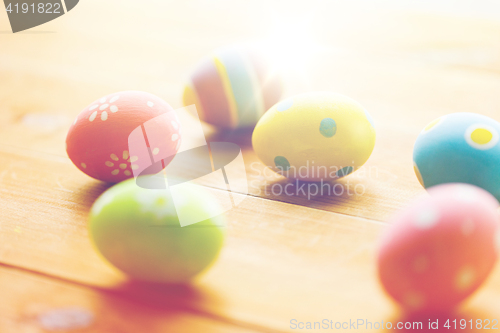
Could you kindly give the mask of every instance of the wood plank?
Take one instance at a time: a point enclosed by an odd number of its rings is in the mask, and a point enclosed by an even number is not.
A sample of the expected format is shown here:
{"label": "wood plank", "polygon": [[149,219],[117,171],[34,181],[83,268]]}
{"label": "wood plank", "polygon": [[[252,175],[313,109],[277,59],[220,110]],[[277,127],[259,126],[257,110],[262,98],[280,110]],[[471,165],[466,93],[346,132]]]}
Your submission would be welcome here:
{"label": "wood plank", "polygon": [[[384,225],[372,221],[305,207],[247,196],[240,206],[227,213],[229,238],[218,263],[193,286],[197,297],[191,298],[170,289],[156,286],[131,284],[118,272],[106,265],[91,248],[86,229],[86,215],[90,204],[105,187],[97,181],[90,184],[85,176],[73,177],[71,164],[59,160],[17,155],[3,152],[0,156],[5,161],[12,160],[16,167],[4,173],[0,203],[3,218],[0,241],[3,245],[0,262],[25,268],[88,285],[120,292],[136,297],[147,303],[179,304],[191,310],[243,325],[253,324],[281,331],[291,330],[289,320],[316,321],[327,318],[338,321],[353,319],[362,316],[370,321],[394,320],[403,316],[384,294],[376,278],[375,257],[378,237]],[[472,315],[479,311],[484,318],[500,314],[496,299],[499,295],[500,270],[497,269],[492,279],[462,315]],[[54,190],[57,178],[63,190]],[[32,168],[39,168],[35,174]]]}
{"label": "wood plank", "polygon": [[[378,236],[388,215],[407,204],[413,197],[423,192],[412,173],[411,149],[420,129],[432,119],[449,112],[470,111],[486,114],[499,120],[500,22],[375,10],[360,11],[357,4],[311,1],[307,5],[291,2],[285,7],[260,0],[244,5],[227,0],[212,2],[178,2],[174,7],[170,2],[154,1],[157,10],[140,15],[144,4],[128,0],[109,0],[104,4],[98,1],[82,3],[71,13],[34,31],[16,35],[0,34],[0,233],[0,262],[102,289],[86,298],[55,283],[49,294],[7,274],[3,285],[15,288],[8,301],[1,305],[9,316],[2,331],[38,330],[30,323],[17,324],[16,299],[39,310],[34,299],[43,302],[55,296],[82,299],[81,307],[90,302],[101,311],[110,310],[111,325],[126,331],[128,325],[138,331],[144,327],[156,331],[166,330],[171,324],[175,331],[237,331],[241,328],[287,331],[292,318],[302,321],[365,319],[375,321],[405,318],[383,293],[376,280],[374,260]],[[186,293],[167,287],[130,284],[123,275],[105,264],[91,248],[86,228],[86,215],[92,202],[107,186],[82,175],[64,156],[64,138],[72,117],[91,100],[114,91],[130,89],[146,90],[163,97],[175,107],[179,107],[182,81],[196,61],[214,48],[237,40],[266,37],[280,15],[299,17],[308,11],[329,14],[315,21],[314,36],[327,47],[309,66],[306,79],[287,75],[287,95],[309,90],[334,90],[352,97],[361,102],[376,119],[378,134],[377,146],[365,169],[376,168],[376,175],[358,178],[354,175],[341,181],[367,186],[364,196],[317,196],[312,198],[265,195],[265,188],[285,181],[271,177],[259,178],[263,171],[249,145],[249,133],[216,134],[207,129],[211,139],[236,142],[243,147],[252,196],[246,199],[239,208],[229,212],[229,239],[218,264]],[[499,316],[500,272],[497,268],[488,283],[460,313],[450,314],[462,318],[494,318]],[[175,304],[185,306],[178,322],[162,310],[147,311],[159,304]],[[106,299],[109,292],[132,298],[127,305]],[[0,30],[8,30],[5,14],[0,10]],[[135,319],[124,325],[119,321],[128,317]],[[218,21],[223,11],[233,14]],[[135,316],[129,313],[143,303]],[[67,306],[63,301],[49,306]],[[204,182],[208,186],[217,187],[216,183]]]}
{"label": "wood plank", "polygon": [[258,332],[252,329],[236,326],[210,318],[183,311],[180,307],[172,307],[157,303],[145,304],[116,293],[104,292],[84,286],[17,269],[4,266],[0,266],[0,290],[2,297],[0,304],[0,332],[24,332],[28,333],[41,332],[133,332],[232,332],[243,333]]}
{"label": "wood plank", "polygon": [[[413,14],[397,15],[390,13],[376,18],[359,16],[367,20],[362,27],[333,25],[333,30],[342,28],[345,33],[335,46],[318,55],[314,65],[309,68],[308,87],[292,83],[288,88],[288,95],[304,90],[329,89],[344,93],[362,102],[374,116],[378,130],[377,144],[371,159],[360,172],[337,182],[345,187],[357,186],[367,191],[362,195],[317,195],[311,198],[296,189],[293,196],[273,195],[272,190],[275,184],[284,185],[286,181],[265,170],[252,151],[248,133],[215,133],[207,128],[208,139],[235,142],[243,147],[251,195],[382,221],[394,211],[401,208],[423,191],[413,173],[411,150],[419,131],[431,120],[446,113],[464,111],[480,112],[500,120],[498,113],[500,80],[497,74],[499,43],[494,37],[500,30],[500,25],[496,22]],[[67,42],[67,51],[76,56],[91,57],[93,50],[103,48],[109,40],[98,35],[95,27],[81,32],[84,41],[96,36],[91,48],[83,48],[68,32],[75,32],[80,15],[74,20],[63,21],[68,33],[44,36],[24,36],[20,41],[4,34],[5,50],[0,56],[0,75],[6,79],[0,82],[0,118],[3,124],[0,133],[0,143],[51,153],[64,156],[64,139],[72,117],[91,100],[112,90],[128,89],[133,86],[158,93],[178,108],[182,80],[173,77],[185,77],[200,52],[183,43],[177,52],[189,52],[189,57],[173,57],[175,61],[162,67],[174,72],[163,83],[161,75],[148,71],[146,76],[137,74],[142,67],[125,68],[118,78],[110,78],[102,67],[112,62],[113,52],[102,52],[99,62],[71,63],[54,55],[43,43]],[[37,60],[19,53],[27,39],[34,44],[30,47],[41,47],[43,52]],[[123,56],[131,61],[142,54],[135,49],[127,49]],[[376,45],[362,32],[369,26],[380,45]],[[136,35],[132,36],[143,48],[150,44],[152,40],[142,40]],[[148,55],[156,65],[160,62],[162,54]],[[387,33],[398,27],[405,33]],[[323,36],[325,45],[332,45],[332,41]],[[441,31],[430,39],[429,31]],[[190,171],[187,167],[183,176],[190,177]],[[126,3],[128,10],[135,8],[134,4]],[[219,186],[206,180],[206,186]],[[242,192],[241,188],[233,186],[232,190]],[[221,33],[216,25],[213,34]],[[445,21],[444,30],[438,30]],[[400,36],[413,36],[406,40]],[[481,38],[473,38],[481,32]],[[474,56],[478,52],[484,56]]]}

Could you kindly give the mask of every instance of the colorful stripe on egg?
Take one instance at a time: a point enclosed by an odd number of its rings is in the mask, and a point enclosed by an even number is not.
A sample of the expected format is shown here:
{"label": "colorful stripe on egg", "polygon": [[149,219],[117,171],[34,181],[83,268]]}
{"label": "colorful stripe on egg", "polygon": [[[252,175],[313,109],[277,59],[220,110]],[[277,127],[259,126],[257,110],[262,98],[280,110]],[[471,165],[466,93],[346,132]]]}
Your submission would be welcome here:
{"label": "colorful stripe on egg", "polygon": [[244,127],[255,124],[264,112],[264,107],[261,93],[260,92],[258,79],[251,65],[244,55],[235,50],[229,50],[215,56],[214,60],[217,65],[221,77],[229,82],[230,86],[226,92],[228,100],[234,101],[238,120],[238,126]]}
{"label": "colorful stripe on egg", "polygon": [[[184,93],[185,105],[196,104],[198,110],[202,110],[199,117],[204,120],[209,118],[213,121],[209,122],[215,126],[228,127],[233,127],[235,123],[235,119],[232,115],[230,104],[226,97],[225,87],[218,70],[212,58],[203,62],[198,69],[193,75],[191,79],[191,85],[186,88]],[[186,100],[186,98],[191,98],[191,100]],[[212,79],[206,80],[207,77]]]}
{"label": "colorful stripe on egg", "polygon": [[[267,72],[269,69],[258,58],[249,52],[244,52],[239,49],[226,49],[218,53],[201,63],[191,78],[191,82],[185,87],[183,101],[185,106],[195,104],[198,110],[201,119],[216,126],[230,128],[251,126],[255,124],[264,112],[276,102],[281,94],[281,85],[276,83],[276,79],[270,80]],[[266,89],[270,84],[275,85],[270,88]]]}

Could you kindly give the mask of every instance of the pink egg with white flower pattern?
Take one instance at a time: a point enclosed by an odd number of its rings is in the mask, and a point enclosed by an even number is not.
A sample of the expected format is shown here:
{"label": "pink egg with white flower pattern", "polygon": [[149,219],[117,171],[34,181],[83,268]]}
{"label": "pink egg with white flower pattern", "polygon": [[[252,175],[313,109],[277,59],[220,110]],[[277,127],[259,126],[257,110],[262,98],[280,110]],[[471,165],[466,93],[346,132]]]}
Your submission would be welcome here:
{"label": "pink egg with white flower pattern", "polygon": [[382,238],[378,259],[378,268],[380,280],[388,294],[409,311],[420,312],[449,310],[455,307],[473,293],[486,279],[492,270],[500,252],[500,223],[497,200],[488,192],[475,186],[463,184],[446,184],[430,188],[427,195],[399,213],[392,220],[390,226]]}
{"label": "pink egg with white flower pattern", "polygon": [[[107,182],[116,183],[132,177],[140,172],[149,173],[156,173],[160,171],[173,159],[181,144],[181,126],[176,114],[172,107],[160,98],[149,93],[138,91],[124,91],[105,96],[95,101],[85,108],[76,118],[67,135],[66,143],[68,155],[74,164],[84,173],[94,178]],[[144,135],[136,146],[143,147],[143,149],[135,149],[132,153],[129,148],[129,137],[131,133],[142,127]]]}

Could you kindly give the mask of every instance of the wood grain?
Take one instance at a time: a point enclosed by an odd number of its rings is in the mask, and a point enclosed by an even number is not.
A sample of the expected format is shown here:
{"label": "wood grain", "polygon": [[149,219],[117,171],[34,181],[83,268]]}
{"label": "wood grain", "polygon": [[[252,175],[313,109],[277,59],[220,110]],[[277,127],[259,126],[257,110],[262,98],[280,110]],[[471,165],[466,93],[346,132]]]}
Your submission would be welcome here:
{"label": "wood grain", "polygon": [[[191,288],[183,289],[131,283],[122,275],[110,267],[95,253],[89,241],[86,226],[86,216],[90,203],[107,187],[96,181],[89,183],[86,177],[64,177],[68,173],[72,173],[72,165],[63,159],[29,156],[38,153],[26,152],[25,156],[3,152],[0,157],[16,168],[0,171],[3,175],[0,207],[4,216],[10,216],[9,221],[3,221],[0,239],[4,249],[0,255],[1,262],[132,297],[153,305],[159,303],[181,306],[184,310],[215,317],[244,326],[257,325],[280,331],[288,331],[290,320],[317,321],[327,317],[338,322],[353,319],[362,314],[368,320],[392,320],[403,316],[384,295],[377,281],[374,260],[378,236],[385,225],[373,221],[300,206],[251,197],[247,197],[239,207],[227,213],[229,239],[217,264]],[[497,307],[495,300],[499,293],[500,271],[496,271],[491,281],[475,301],[483,316],[493,316]],[[224,193],[214,189],[214,195]]]}
{"label": "wood grain", "polygon": [[0,289],[3,300],[0,304],[0,331],[5,332],[33,333],[38,332],[137,332],[141,331],[156,332],[231,332],[244,333],[257,332],[250,328],[239,327],[211,318],[185,312],[179,307],[174,307],[158,303],[154,304],[146,304],[138,300],[118,294],[93,289],[73,283],[0,265]]}
{"label": "wood grain", "polygon": [[[224,140],[237,143],[243,148],[250,188],[250,194],[331,211],[383,221],[394,211],[401,208],[422,191],[414,175],[411,159],[413,143],[424,125],[441,115],[453,112],[479,112],[500,120],[498,112],[500,81],[496,73],[500,45],[494,37],[500,30],[499,24],[495,22],[439,17],[431,15],[403,14],[384,14],[377,18],[357,13],[349,13],[358,19],[367,21],[361,26],[342,25],[341,40],[334,43],[322,35],[327,48],[316,55],[315,62],[308,67],[308,85],[291,76],[287,89],[287,95],[306,90],[318,89],[339,91],[360,101],[374,116],[378,131],[375,151],[363,170],[340,182],[341,185],[363,186],[366,191],[362,196],[339,195],[306,197],[300,194],[292,196],[277,196],[272,194],[272,185],[287,181],[265,170],[252,151],[248,133],[214,133],[213,129],[205,128],[209,140]],[[24,36],[22,41],[4,36],[7,50],[17,50],[3,53],[5,68],[2,74],[6,77],[0,98],[11,108],[6,112],[0,112],[5,117],[0,138],[1,143],[65,156],[64,138],[72,118],[90,101],[102,95],[121,89],[141,88],[159,94],[175,107],[179,107],[182,82],[197,59],[191,46],[180,44],[174,53],[187,52],[186,57],[172,56],[172,63],[162,62],[162,51],[155,56],[148,54],[146,64],[136,60],[143,55],[142,48],[160,48],[159,44],[141,38],[135,34],[130,37],[138,44],[124,50],[122,57],[134,65],[119,70],[112,62],[114,55],[106,46],[108,41],[93,28],[78,32],[83,40],[88,41],[92,37],[91,48],[82,47],[82,42],[76,42],[69,32],[77,33],[73,20],[67,20],[65,33],[30,36]],[[53,53],[49,47],[42,48],[44,42],[52,45],[58,41],[65,43],[68,54],[91,60],[72,63]],[[42,49],[42,54],[35,60],[18,54],[20,49],[24,49],[27,37],[30,42]],[[151,61],[170,74],[164,77],[148,68]],[[364,33],[369,28],[379,44],[375,45]],[[97,62],[91,50],[105,49]],[[212,35],[220,35],[220,27],[215,26]],[[121,39],[131,31],[127,30],[116,35]],[[167,22],[167,29],[180,22]],[[335,23],[331,29],[341,29]],[[12,93],[25,90],[26,94]],[[105,70],[104,65],[114,66]],[[204,183],[209,186],[217,186],[212,183]],[[191,176],[186,168],[186,177]],[[152,35],[160,38],[156,31]],[[164,89],[166,84],[172,89]]]}
{"label": "wood grain", "polygon": [[[0,11],[0,212],[0,282],[2,293],[0,328],[2,332],[41,332],[40,315],[54,310],[76,307],[90,310],[96,317],[95,325],[85,330],[101,332],[200,332],[293,331],[289,320],[316,321],[327,319],[340,322],[359,319],[378,321],[419,320],[403,313],[386,297],[377,280],[375,262],[378,238],[390,215],[424,193],[412,171],[412,146],[421,129],[434,118],[452,112],[478,112],[500,120],[500,38],[500,21],[382,8],[337,1],[288,2],[285,7],[279,2],[192,1],[184,2],[150,1],[146,10],[142,2],[127,0],[85,1],[64,17],[21,34],[2,33],[9,29],[4,12]],[[266,171],[252,150],[249,132],[217,132],[208,126],[203,128],[209,141],[231,141],[242,147],[247,172],[237,175],[241,181],[248,177],[249,195],[238,208],[227,213],[229,238],[216,266],[190,286],[160,286],[134,283],[104,262],[90,245],[86,225],[87,214],[93,201],[109,186],[84,176],[65,156],[64,138],[74,116],[91,101],[115,91],[135,89],[156,93],[178,109],[183,83],[195,63],[213,49],[230,43],[267,37],[281,17],[291,17],[311,27],[311,37],[323,46],[300,73],[291,69],[286,74],[286,96],[309,90],[334,90],[360,101],[375,118],[378,140],[372,156],[362,170],[338,182],[343,185],[363,186],[363,195],[274,195],[272,185],[288,182]],[[440,318],[499,318],[500,270],[498,266],[484,287],[457,312],[444,315]],[[219,197],[227,191],[208,179],[201,183]],[[243,188],[235,184],[231,189],[239,197]],[[187,166],[182,176],[189,177],[194,171]]]}

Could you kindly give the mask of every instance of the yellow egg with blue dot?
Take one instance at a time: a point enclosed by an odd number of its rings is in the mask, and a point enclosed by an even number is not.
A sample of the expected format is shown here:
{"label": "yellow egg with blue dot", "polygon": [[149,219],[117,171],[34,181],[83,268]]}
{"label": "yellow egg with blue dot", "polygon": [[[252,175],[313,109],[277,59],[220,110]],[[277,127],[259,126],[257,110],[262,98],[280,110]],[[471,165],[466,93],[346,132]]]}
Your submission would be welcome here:
{"label": "yellow egg with blue dot", "polygon": [[337,179],[347,176],[361,167],[369,158],[374,148],[376,135],[374,124],[370,115],[359,103],[348,97],[330,92],[311,92],[294,96],[278,103],[269,109],[258,122],[253,133],[252,142],[255,152],[264,164],[274,171],[287,177],[307,181],[319,181]]}
{"label": "yellow egg with blue dot", "polygon": [[415,143],[413,155],[415,173],[420,183],[426,188],[445,183],[465,183],[478,186],[488,191],[500,201],[500,123],[493,119],[483,115],[471,113],[455,113],[440,117],[430,122],[419,135]]}

